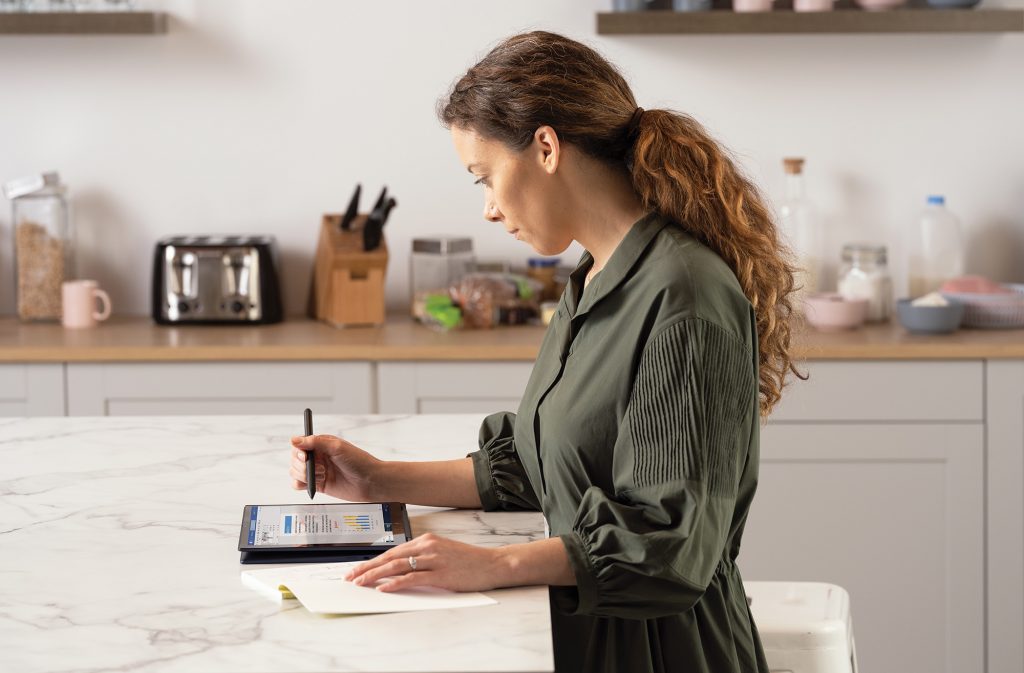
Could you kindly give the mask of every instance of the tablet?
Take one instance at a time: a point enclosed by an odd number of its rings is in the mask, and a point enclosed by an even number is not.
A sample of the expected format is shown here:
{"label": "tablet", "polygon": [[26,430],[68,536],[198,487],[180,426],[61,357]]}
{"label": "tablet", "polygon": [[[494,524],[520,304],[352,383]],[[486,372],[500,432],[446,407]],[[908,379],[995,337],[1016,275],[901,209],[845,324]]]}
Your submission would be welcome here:
{"label": "tablet", "polygon": [[243,512],[238,548],[241,553],[241,563],[280,563],[366,560],[413,538],[405,504],[390,502],[367,503],[245,505]]}

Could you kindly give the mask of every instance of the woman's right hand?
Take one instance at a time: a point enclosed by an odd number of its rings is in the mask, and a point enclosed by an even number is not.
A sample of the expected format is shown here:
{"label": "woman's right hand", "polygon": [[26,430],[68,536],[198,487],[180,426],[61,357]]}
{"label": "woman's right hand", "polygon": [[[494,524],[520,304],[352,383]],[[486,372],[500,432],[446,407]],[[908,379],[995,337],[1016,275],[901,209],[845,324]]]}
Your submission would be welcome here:
{"label": "woman's right hand", "polygon": [[370,502],[378,498],[372,487],[383,462],[347,441],[331,435],[314,435],[303,437],[293,437],[289,473],[293,480],[293,489],[306,490],[306,463],[308,451],[315,451],[316,491],[341,499],[356,502]]}

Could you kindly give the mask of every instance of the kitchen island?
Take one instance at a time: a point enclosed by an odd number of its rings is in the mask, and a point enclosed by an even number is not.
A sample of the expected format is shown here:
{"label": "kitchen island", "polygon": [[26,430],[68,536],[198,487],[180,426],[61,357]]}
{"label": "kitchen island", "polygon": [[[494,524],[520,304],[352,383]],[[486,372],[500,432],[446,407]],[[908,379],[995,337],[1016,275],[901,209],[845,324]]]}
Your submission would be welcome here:
{"label": "kitchen island", "polygon": [[[799,370],[811,374],[806,383],[792,378],[761,434],[761,470],[758,491],[745,532],[741,560],[747,580],[829,581],[848,589],[857,630],[858,657],[865,670],[905,673],[1024,670],[1024,446],[1024,330],[963,329],[951,335],[918,336],[890,322],[832,334],[797,327],[792,340]],[[158,327],[145,318],[119,318],[94,330],[72,331],[53,324],[25,324],[0,318],[0,416],[118,416],[295,414],[308,405],[317,414],[476,414],[516,409],[544,333],[541,327],[517,327],[443,334],[395,316],[381,327],[338,329],[306,319],[259,327]]]}
{"label": "kitchen island", "polygon": [[[310,614],[294,600],[278,605],[241,584],[240,571],[264,566],[239,565],[237,539],[243,504],[304,503],[306,492],[291,490],[287,467],[291,436],[302,431],[300,408],[294,416],[238,416],[99,418],[0,418],[0,671],[250,672],[297,671],[553,671],[552,647],[546,587],[525,587],[486,592],[499,604],[465,609],[363,616],[327,617]],[[321,416],[316,419],[317,432],[341,435],[382,458],[406,460],[456,459],[475,449],[479,416]],[[538,513],[502,513],[410,507],[414,533],[432,532],[475,544],[495,546],[542,539],[543,521]],[[319,493],[316,502],[334,501]]]}

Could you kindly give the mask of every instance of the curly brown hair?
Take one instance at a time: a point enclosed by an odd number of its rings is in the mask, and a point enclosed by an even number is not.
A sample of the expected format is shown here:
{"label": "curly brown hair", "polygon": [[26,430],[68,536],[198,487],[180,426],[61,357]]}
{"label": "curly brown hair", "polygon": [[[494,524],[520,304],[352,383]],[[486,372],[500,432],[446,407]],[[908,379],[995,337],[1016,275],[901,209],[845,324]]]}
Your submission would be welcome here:
{"label": "curly brown hair", "polygon": [[691,116],[666,109],[639,110],[629,85],[615,67],[589,46],[557,34],[538,30],[506,38],[464,74],[438,103],[438,115],[445,127],[458,126],[499,141],[517,152],[531,144],[535,130],[543,124],[553,127],[561,139],[594,158],[614,166],[625,166],[646,209],[662,214],[716,252],[731,267],[755,312],[759,355],[759,397],[761,417],[766,418],[781,397],[788,372],[806,380],[794,367],[790,352],[795,265],[759,190],[741,173],[727,151]]}

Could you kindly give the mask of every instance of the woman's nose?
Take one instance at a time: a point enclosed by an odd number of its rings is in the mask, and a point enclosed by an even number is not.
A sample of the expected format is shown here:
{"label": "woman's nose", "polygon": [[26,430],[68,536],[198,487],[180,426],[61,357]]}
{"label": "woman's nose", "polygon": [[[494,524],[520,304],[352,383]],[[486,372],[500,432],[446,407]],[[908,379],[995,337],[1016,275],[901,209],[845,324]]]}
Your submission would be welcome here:
{"label": "woman's nose", "polygon": [[484,218],[491,222],[496,222],[501,221],[501,214],[497,207],[492,203],[485,203]]}

